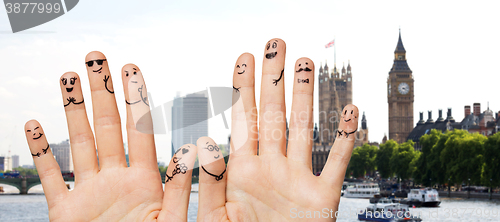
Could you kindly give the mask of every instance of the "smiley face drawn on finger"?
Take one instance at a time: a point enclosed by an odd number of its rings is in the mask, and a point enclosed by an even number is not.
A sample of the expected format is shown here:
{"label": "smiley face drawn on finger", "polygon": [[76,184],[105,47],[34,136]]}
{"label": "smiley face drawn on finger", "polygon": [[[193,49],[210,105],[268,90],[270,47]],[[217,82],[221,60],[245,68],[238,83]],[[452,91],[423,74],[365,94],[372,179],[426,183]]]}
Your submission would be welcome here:
{"label": "smiley face drawn on finger", "polygon": [[[44,134],[40,126],[36,126],[32,129],[28,129],[26,130],[27,138],[30,138],[34,140],[34,141],[38,140],[44,136]],[[48,143],[45,149],[42,148],[42,152],[32,153],[31,152],[32,156],[41,157],[42,154],[46,154],[48,152],[49,148],[49,144]]]}
{"label": "smiley face drawn on finger", "polygon": [[276,51],[275,51],[278,45],[278,39],[277,41],[276,39],[271,42],[271,41],[268,42],[266,48],[266,56],[265,54],[266,59],[271,59],[275,58],[278,52]]}
{"label": "smiley face drawn on finger", "polygon": [[82,104],[84,101],[83,96],[80,102],[76,100],[75,96],[71,96],[73,91],[75,87],[76,82],[78,79],[78,77],[73,75],[74,74],[65,74],[61,79],[62,89],[63,87],[68,94],[69,95],[71,95],[66,98],[67,103],[64,104],[64,107],[68,106],[72,103],[76,105]]}
{"label": "smiley face drawn on finger", "polygon": [[92,72],[100,74],[102,73],[103,65],[104,62],[107,61],[105,58],[98,58],[100,59],[89,60],[85,62],[88,67],[92,69]]}
{"label": "smiley face drawn on finger", "polygon": [[[131,105],[133,105],[142,102],[146,105],[149,106],[148,101],[147,94],[144,89],[145,84],[143,79],[142,74],[138,67],[132,64],[128,64],[123,67],[123,73],[124,77],[128,83],[129,92],[128,95],[128,101],[127,99],[125,100],[126,104]],[[137,87],[137,92],[135,95],[135,87]]]}
{"label": "smiley face drawn on finger", "polygon": [[[44,135],[41,130],[39,126],[36,126],[33,130],[29,129],[26,132],[29,134],[33,133],[32,134],[32,138],[33,140],[37,140],[41,138]],[[37,134],[38,132],[38,136]]]}
{"label": "smiley face drawn on finger", "polygon": [[[241,64],[241,67],[239,64],[235,67],[239,70],[237,70],[237,74],[241,75],[241,74],[245,73],[246,70],[245,69],[247,66],[246,64]],[[244,66],[245,68],[243,68]]]}
{"label": "smiley face drawn on finger", "polygon": [[210,142],[205,143],[208,145],[202,149],[205,149],[211,152],[214,151],[218,152],[217,153],[217,155],[213,157],[215,158],[213,159],[218,159],[220,158],[220,154],[218,153],[220,150],[220,148],[216,145],[212,145],[208,143]]}
{"label": "smiley face drawn on finger", "polygon": [[346,106],[345,106],[343,111],[342,112],[341,120],[339,126],[338,132],[338,136],[346,135],[344,136],[348,138],[350,134],[354,134],[357,130],[357,128],[359,112],[357,107],[351,104],[350,104]]}
{"label": "smiley face drawn on finger", "polygon": [[103,74],[103,79],[105,88],[109,93],[114,94],[112,83],[110,76],[109,69],[106,57],[102,53],[97,51],[92,51],[94,52],[91,52],[86,56],[85,63],[89,74],[96,74],[100,76],[100,74]]}
{"label": "smiley face drawn on finger", "polygon": [[306,61],[304,65],[301,63],[298,65],[299,69],[295,71],[298,72],[296,73],[304,71],[307,72],[311,72],[312,70],[308,67],[309,63],[307,62]]}

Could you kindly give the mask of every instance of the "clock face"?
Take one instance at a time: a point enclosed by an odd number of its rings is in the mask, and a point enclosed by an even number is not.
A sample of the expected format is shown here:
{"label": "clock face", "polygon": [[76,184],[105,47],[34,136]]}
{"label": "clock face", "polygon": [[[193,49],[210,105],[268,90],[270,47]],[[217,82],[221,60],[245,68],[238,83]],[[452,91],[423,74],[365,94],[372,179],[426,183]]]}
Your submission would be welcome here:
{"label": "clock face", "polygon": [[390,97],[391,94],[391,84],[389,84],[388,89],[388,93]]}
{"label": "clock face", "polygon": [[404,83],[400,83],[398,87],[399,94],[400,93],[404,95],[406,95],[409,91],[409,86],[408,84],[403,82]]}

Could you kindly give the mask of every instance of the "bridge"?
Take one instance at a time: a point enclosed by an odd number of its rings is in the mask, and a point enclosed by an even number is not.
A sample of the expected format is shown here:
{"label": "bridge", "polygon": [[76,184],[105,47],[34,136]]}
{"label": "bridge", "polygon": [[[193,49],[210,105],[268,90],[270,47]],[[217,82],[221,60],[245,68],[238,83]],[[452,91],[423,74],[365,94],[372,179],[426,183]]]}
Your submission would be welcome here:
{"label": "bridge", "polygon": [[[41,184],[39,177],[32,177],[28,178],[24,177],[22,178],[0,178],[0,184],[4,184],[13,186],[17,188],[20,192],[20,194],[27,194],[28,190],[34,186]],[[63,177],[64,181],[74,181],[74,177]]]}
{"label": "bridge", "polygon": [[[28,190],[34,186],[41,184],[39,177],[35,177],[29,178],[23,177],[25,178],[0,178],[0,185],[3,184],[10,185],[16,187],[20,192],[20,194],[27,194]],[[74,181],[74,177],[63,177],[64,181]],[[193,176],[192,181],[192,183],[198,183],[198,178],[197,176]],[[165,176],[164,173],[161,177],[162,182],[166,181],[165,180]],[[194,169],[198,171],[198,168]]]}

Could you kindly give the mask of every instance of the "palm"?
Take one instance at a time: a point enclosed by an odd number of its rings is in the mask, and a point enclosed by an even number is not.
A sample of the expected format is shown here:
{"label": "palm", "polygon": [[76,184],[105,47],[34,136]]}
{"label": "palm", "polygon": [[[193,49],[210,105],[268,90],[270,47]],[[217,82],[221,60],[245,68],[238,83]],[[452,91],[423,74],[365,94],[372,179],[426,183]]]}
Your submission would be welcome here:
{"label": "palm", "polygon": [[163,192],[161,184],[161,179],[158,171],[153,171],[136,168],[121,168],[101,170],[96,176],[89,180],[82,183],[68,194],[65,198],[59,201],[54,205],[49,207],[49,217],[55,221],[84,221],[99,220],[106,221],[117,212],[123,212],[122,219],[126,221],[134,221],[140,219],[139,215],[151,218],[157,217],[161,209]]}
{"label": "palm", "polygon": [[[228,218],[237,218],[243,215],[248,218],[256,218],[260,221],[284,221],[292,215],[299,211],[291,210],[294,209],[313,212],[323,208],[334,209],[338,206],[339,193],[333,191],[332,187],[328,185],[312,174],[308,168],[299,167],[289,162],[284,157],[270,158],[262,158],[258,157],[249,159],[238,157],[231,159],[228,169],[228,176],[226,197],[227,201],[226,206]],[[243,166],[257,166],[253,171]],[[277,169],[274,171],[269,169]],[[255,209],[250,211],[247,209]]]}

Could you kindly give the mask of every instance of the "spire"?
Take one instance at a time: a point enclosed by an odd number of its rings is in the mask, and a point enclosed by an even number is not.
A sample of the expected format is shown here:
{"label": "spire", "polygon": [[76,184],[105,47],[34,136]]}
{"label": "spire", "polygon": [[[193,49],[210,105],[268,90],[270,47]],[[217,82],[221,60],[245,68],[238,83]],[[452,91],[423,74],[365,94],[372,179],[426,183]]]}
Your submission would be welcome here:
{"label": "spire", "polygon": [[320,66],[319,70],[320,76],[322,74],[323,70],[322,64],[320,61]]}
{"label": "spire", "polygon": [[362,129],[365,130],[367,129],[367,122],[364,110],[363,112],[362,121]]}
{"label": "spire", "polygon": [[351,71],[350,60],[348,60],[348,62],[347,71]]}
{"label": "spire", "polygon": [[403,45],[401,37],[401,28],[399,31],[399,37],[397,45],[395,52],[406,52],[406,51]]}

